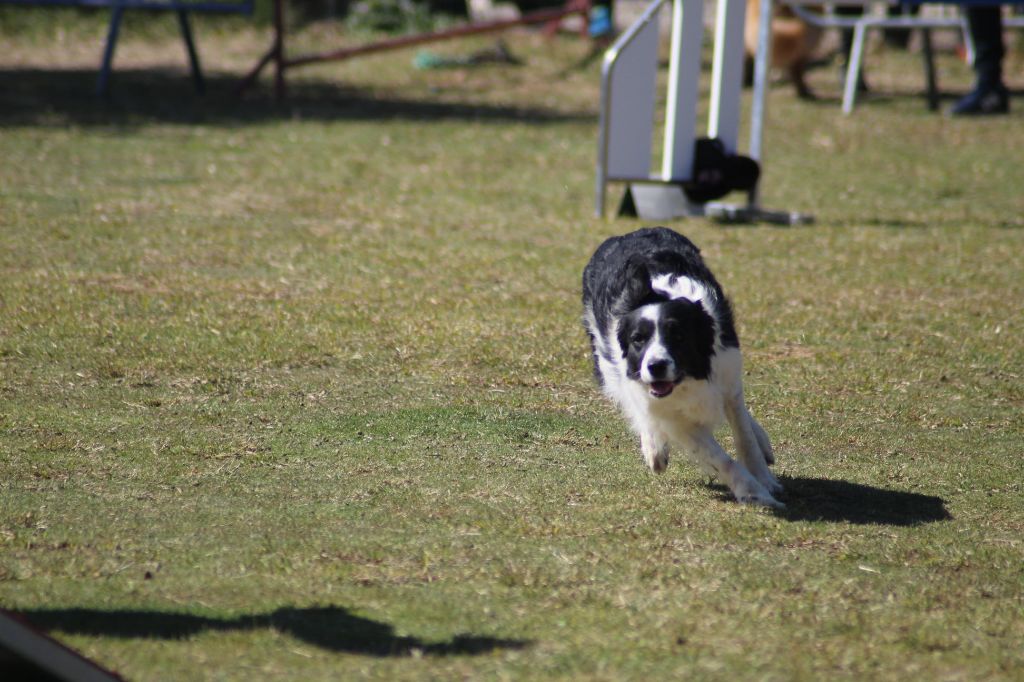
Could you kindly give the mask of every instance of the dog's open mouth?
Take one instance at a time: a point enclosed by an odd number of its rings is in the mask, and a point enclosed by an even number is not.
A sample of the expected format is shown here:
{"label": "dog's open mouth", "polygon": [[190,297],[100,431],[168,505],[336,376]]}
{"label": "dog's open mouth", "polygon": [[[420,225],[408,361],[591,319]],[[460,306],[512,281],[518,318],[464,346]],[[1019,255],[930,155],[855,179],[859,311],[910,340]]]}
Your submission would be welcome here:
{"label": "dog's open mouth", "polygon": [[651,395],[657,398],[663,398],[671,394],[675,385],[672,381],[656,381],[649,384],[649,388]]}

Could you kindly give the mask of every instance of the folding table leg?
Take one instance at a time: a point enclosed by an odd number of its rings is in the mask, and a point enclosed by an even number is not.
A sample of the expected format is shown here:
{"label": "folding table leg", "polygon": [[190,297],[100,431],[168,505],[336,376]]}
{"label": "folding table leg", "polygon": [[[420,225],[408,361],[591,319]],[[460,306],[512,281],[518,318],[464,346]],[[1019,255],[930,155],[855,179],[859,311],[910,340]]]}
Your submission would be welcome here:
{"label": "folding table leg", "polygon": [[861,67],[867,24],[862,21],[856,24],[850,54],[848,58],[848,67],[845,81],[842,108],[844,114],[851,114],[854,104]]}
{"label": "folding table leg", "polygon": [[190,65],[191,74],[195,85],[196,91],[201,94],[205,94],[205,82],[202,73],[197,52],[195,46],[187,13],[185,10],[177,10],[179,24],[183,39],[185,43]]}
{"label": "folding table leg", "polygon": [[934,55],[930,29],[924,28],[922,31],[922,55],[924,62],[926,80],[928,109],[931,111],[937,111],[939,107],[939,102],[937,82],[934,60]]}
{"label": "folding table leg", "polygon": [[109,81],[113,56],[115,51],[120,25],[124,10],[122,6],[114,6],[112,10],[108,33],[100,70],[97,79],[96,92],[98,96],[105,96],[109,94]]}

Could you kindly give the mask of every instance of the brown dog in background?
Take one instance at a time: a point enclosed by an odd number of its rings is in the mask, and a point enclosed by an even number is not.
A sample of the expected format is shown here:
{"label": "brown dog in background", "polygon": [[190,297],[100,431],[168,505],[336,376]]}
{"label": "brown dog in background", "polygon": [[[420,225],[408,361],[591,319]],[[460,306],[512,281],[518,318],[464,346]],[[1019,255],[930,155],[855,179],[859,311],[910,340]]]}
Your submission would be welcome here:
{"label": "brown dog in background", "polygon": [[[789,7],[776,5],[771,24],[772,34],[771,57],[771,66],[786,71],[797,92],[798,96],[805,99],[813,99],[814,95],[805,82],[805,73],[814,51],[821,40],[823,33],[822,29],[811,25],[796,16]],[[753,58],[757,49],[761,7],[760,0],[748,0],[746,7],[745,44],[749,74],[753,73]]]}

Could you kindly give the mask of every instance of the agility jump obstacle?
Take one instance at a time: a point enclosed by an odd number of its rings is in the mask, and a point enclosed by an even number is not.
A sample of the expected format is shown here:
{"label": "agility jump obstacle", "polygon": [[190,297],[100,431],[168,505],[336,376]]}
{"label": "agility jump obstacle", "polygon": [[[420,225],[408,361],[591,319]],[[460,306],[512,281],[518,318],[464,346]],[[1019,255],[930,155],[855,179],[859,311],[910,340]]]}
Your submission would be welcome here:
{"label": "agility jump obstacle", "polygon": [[556,30],[559,22],[567,16],[578,14],[583,18],[581,34],[587,35],[587,18],[591,9],[591,0],[566,0],[562,6],[528,13],[516,18],[464,24],[446,30],[402,36],[328,51],[290,57],[285,54],[284,0],[273,0],[274,37],[271,46],[236,88],[236,93],[241,94],[254,84],[262,71],[268,64],[273,63],[275,68],[274,87],[276,98],[280,101],[286,98],[285,72],[289,69],[309,64],[343,60],[370,54],[487,33],[499,32],[518,26],[546,24],[550,33]]}
{"label": "agility jump obstacle", "polygon": [[[806,214],[764,210],[759,206],[758,191],[763,172],[762,137],[770,51],[772,0],[762,2],[758,49],[755,59],[753,97],[750,126],[749,160],[760,165],[751,182],[746,182],[747,204],[740,206],[691,199],[685,190],[696,181],[694,163],[707,140],[699,140],[696,132],[702,45],[704,0],[654,0],[641,15],[606,51],[602,71],[596,198],[596,214],[603,217],[608,182],[628,183],[619,214],[635,214],[644,219],[659,220],[688,216],[706,216],[736,222],[764,221],[782,224],[806,223],[814,220]],[[714,46],[707,135],[730,158],[741,159],[738,154],[744,51],[745,0],[718,0],[714,28]],[[671,46],[660,170],[652,172],[660,14],[671,3]],[[713,173],[728,184],[729,168],[717,168]]]}

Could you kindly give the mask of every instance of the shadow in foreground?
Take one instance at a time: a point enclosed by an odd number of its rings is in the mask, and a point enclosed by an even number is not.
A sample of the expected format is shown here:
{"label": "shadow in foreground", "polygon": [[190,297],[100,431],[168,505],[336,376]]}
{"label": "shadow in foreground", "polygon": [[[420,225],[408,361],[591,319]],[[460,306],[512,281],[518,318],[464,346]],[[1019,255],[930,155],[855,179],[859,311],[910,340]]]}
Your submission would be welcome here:
{"label": "shadow in foreground", "polygon": [[128,638],[183,639],[206,632],[243,631],[272,628],[329,651],[384,657],[400,657],[416,653],[429,656],[450,656],[483,654],[498,649],[520,649],[529,645],[528,641],[500,639],[470,635],[457,635],[448,641],[427,642],[415,637],[397,636],[391,625],[353,614],[343,607],[330,606],[310,608],[282,608],[266,614],[244,615],[233,618],[214,618],[181,613],[141,610],[108,610],[77,608],[25,610],[18,613],[40,630],[92,636]]}
{"label": "shadow in foreground", "polygon": [[910,492],[891,490],[860,484],[834,480],[783,476],[779,478],[786,491],[781,499],[786,505],[786,509],[778,511],[778,515],[789,520],[810,520],[859,524],[911,526],[948,520],[953,518],[946,509],[944,500],[939,497]]}

